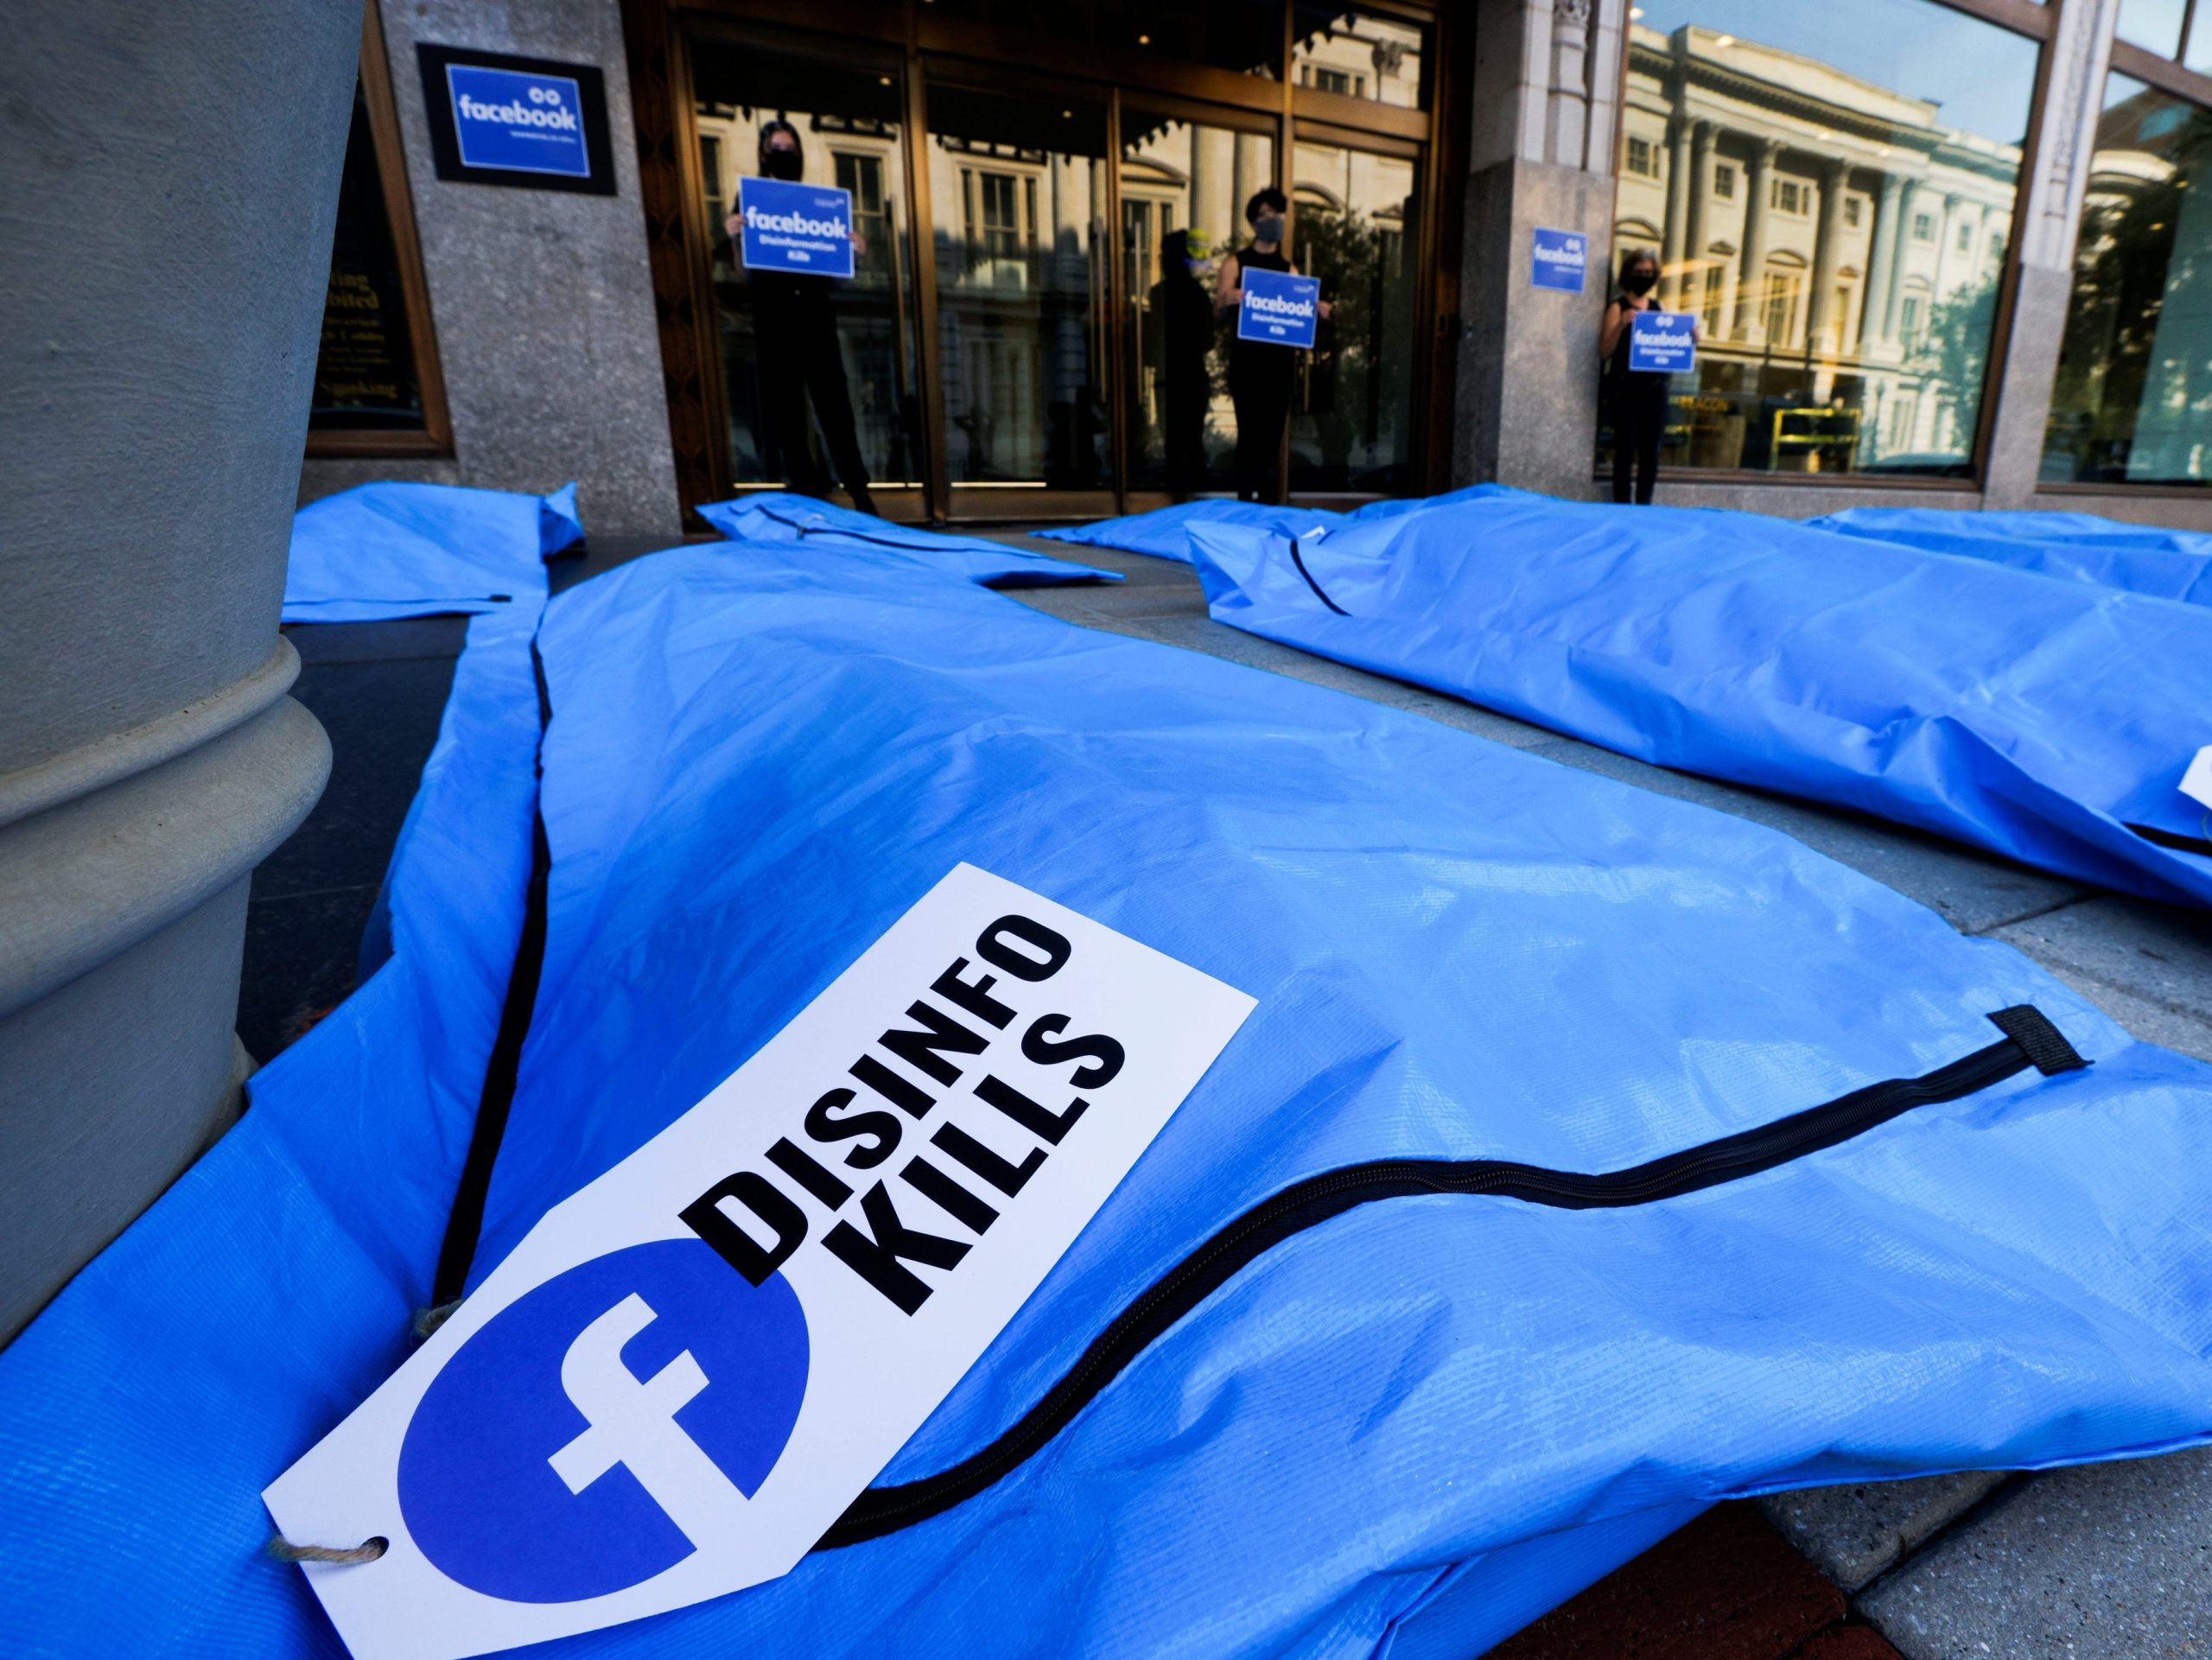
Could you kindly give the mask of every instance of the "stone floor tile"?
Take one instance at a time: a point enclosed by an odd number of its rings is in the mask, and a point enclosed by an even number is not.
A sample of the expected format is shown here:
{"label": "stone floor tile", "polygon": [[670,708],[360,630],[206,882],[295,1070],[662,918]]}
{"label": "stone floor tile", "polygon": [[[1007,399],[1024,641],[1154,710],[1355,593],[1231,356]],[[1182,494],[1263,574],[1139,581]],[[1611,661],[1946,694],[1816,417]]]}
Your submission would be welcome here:
{"label": "stone floor tile", "polygon": [[1918,831],[1852,812],[1652,766],[1576,740],[1560,738],[1533,753],[1772,827],[1936,911],[1964,932],[1983,932],[2079,898],[2089,890],[2075,884]]}
{"label": "stone floor tile", "polygon": [[1846,1614],[1845,1597],[1784,1542],[1752,1504],[1719,1504],[1662,1542],[1489,1652],[1487,1660],[1781,1660]]}
{"label": "stone floor tile", "polygon": [[2110,895],[2084,900],[1999,931],[1997,936],[2021,949],[2099,1005],[2138,1038],[2212,1060],[2212,921],[2189,913]]}
{"label": "stone floor tile", "polygon": [[1909,1660],[2202,1660],[2212,1656],[2212,1450],[2196,1450],[2155,1459],[2082,1466],[2037,1475],[1999,1498],[1973,1519],[1861,1594],[1859,1608]]}
{"label": "stone floor tile", "polygon": [[1770,1523],[1827,1577],[1849,1592],[1859,1589],[1896,1564],[2009,1479],[2002,1472],[1968,1472],[1903,1480],[1809,1489],[1772,1495],[1758,1501]]}

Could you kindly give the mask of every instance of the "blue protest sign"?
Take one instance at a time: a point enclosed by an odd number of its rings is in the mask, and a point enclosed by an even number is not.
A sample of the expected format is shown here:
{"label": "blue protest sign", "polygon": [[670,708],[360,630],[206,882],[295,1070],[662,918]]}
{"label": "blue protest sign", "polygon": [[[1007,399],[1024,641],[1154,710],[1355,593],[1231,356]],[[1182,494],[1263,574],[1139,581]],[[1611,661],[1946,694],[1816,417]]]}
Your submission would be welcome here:
{"label": "blue protest sign", "polygon": [[1243,296],[1238,316],[1237,338],[1307,349],[1313,347],[1319,302],[1319,281],[1315,277],[1248,268],[1241,273]]}
{"label": "blue protest sign", "polygon": [[1688,372],[1694,367],[1694,318],[1689,314],[1647,310],[1637,312],[1631,319],[1628,368],[1632,372],[1670,373]]}
{"label": "blue protest sign", "polygon": [[446,72],[459,160],[463,169],[486,169],[589,179],[593,170],[586,138],[582,96],[576,78],[448,62]]}
{"label": "blue protest sign", "polygon": [[855,273],[850,193],[841,188],[747,176],[740,181],[742,226],[741,255],[747,270],[785,271],[849,278]]}
{"label": "blue protest sign", "polygon": [[1587,259],[1587,238],[1584,233],[1536,227],[1532,230],[1532,287],[1578,295],[1584,291]]}

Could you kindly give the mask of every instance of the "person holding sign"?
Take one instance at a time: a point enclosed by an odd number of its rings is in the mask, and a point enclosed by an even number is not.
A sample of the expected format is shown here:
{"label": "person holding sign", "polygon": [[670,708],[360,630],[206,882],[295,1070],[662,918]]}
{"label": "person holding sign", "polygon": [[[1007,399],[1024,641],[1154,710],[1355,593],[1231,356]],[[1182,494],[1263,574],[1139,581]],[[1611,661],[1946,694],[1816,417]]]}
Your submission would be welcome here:
{"label": "person holding sign", "polygon": [[[1240,500],[1279,501],[1282,497],[1281,448],[1294,386],[1294,347],[1248,335],[1241,328],[1230,350],[1229,384],[1238,426],[1234,467],[1236,493]],[[1297,268],[1283,251],[1287,201],[1282,192],[1270,186],[1255,194],[1245,207],[1245,217],[1253,232],[1253,241],[1223,261],[1216,281],[1216,315],[1232,323],[1244,308],[1246,270],[1297,275]],[[1330,315],[1328,302],[1313,302],[1319,320]]]}
{"label": "person holding sign", "polygon": [[1667,317],[1687,331],[1687,343],[1692,347],[1700,336],[1696,319],[1664,313],[1653,295],[1660,274],[1656,256],[1649,250],[1636,250],[1623,261],[1619,293],[1606,308],[1600,340],[1600,355],[1605,365],[1605,406],[1613,436],[1612,500],[1648,506],[1653,499],[1659,449],[1668,420],[1670,374],[1677,367],[1688,369],[1694,359],[1686,347],[1655,337],[1638,353],[1637,319]]}
{"label": "person holding sign", "polygon": [[[866,464],[861,453],[831,298],[832,276],[748,266],[746,278],[753,300],[754,334],[760,375],[763,461],[796,490],[815,497],[827,497],[831,484],[808,441],[809,398],[836,470],[856,510],[874,513]],[[796,184],[804,178],[804,164],[798,134],[790,123],[778,117],[762,124],[757,162],[763,178]],[[733,242],[742,245],[746,229],[741,197],[724,226]],[[849,237],[855,253],[865,254],[865,243],[855,230]]]}

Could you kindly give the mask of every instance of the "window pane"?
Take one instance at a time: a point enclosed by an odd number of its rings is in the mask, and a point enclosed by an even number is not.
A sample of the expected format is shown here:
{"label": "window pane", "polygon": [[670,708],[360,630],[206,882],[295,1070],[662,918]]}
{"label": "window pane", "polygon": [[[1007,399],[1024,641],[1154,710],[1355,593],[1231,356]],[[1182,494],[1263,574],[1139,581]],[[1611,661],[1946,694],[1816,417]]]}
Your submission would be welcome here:
{"label": "window pane", "polygon": [[960,216],[938,212],[934,228],[938,331],[949,475],[953,483],[1089,489],[1111,484],[1103,375],[1109,272],[1104,107],[1077,96],[1034,98],[932,82],[928,92],[931,200],[962,205]]}
{"label": "window pane", "polygon": [[1168,117],[1125,102],[1122,113],[1124,290],[1129,314],[1124,340],[1132,371],[1127,389],[1128,455],[1131,487],[1186,494],[1231,489],[1236,423],[1228,382],[1229,329],[1216,318],[1212,295],[1219,263],[1243,240],[1243,204],[1274,179],[1274,145],[1271,137]]}
{"label": "window pane", "polygon": [[1319,277],[1332,315],[1317,325],[1315,349],[1301,354],[1292,416],[1289,488],[1294,492],[1353,491],[1405,494],[1414,489],[1411,448],[1412,377],[1421,181],[1415,162],[1301,140],[1294,145],[1291,256],[1302,271]]}
{"label": "window pane", "polygon": [[[1969,472],[2039,50],[2035,41],[1929,0],[1643,0],[1631,30],[1624,134],[1661,158],[1650,175],[1624,166],[1617,194],[1615,252],[1657,251],[1663,306],[1698,313],[1706,326],[1694,372],[1674,376],[1667,403],[1664,464],[1789,473],[1877,472],[1960,476]],[[1623,365],[1607,369],[1608,412],[1637,388]],[[1600,434],[1600,454],[1610,454],[1610,417]]]}
{"label": "window pane", "polygon": [[[740,483],[786,482],[810,493],[826,494],[855,458],[871,485],[918,487],[922,476],[904,200],[900,94],[893,76],[805,58],[701,40],[691,51],[703,184],[711,193],[712,270],[722,349],[732,475]],[[837,186],[854,192],[855,229],[861,237],[853,278],[748,278],[724,229],[742,177],[758,173],[760,126],[779,116],[798,130],[805,183]]]}
{"label": "window pane", "polygon": [[2186,67],[2201,73],[2212,73],[2212,3],[2201,8],[2190,24],[2190,35],[2183,60]]}
{"label": "window pane", "polygon": [[1292,79],[1299,86],[1408,108],[1426,108],[1428,99],[1427,73],[1430,59],[1427,26],[1391,16],[1344,9],[1332,0],[1294,0]]}
{"label": "window pane", "polygon": [[357,80],[352,124],[344,162],[309,422],[310,430],[423,431],[424,412],[404,303],[394,233],[388,216],[364,96]]}
{"label": "window pane", "polygon": [[977,23],[1007,31],[1031,33],[1061,42],[1109,46],[1156,54],[1164,63],[1185,61],[1275,80],[1281,60],[1282,18],[1279,0],[931,0],[933,17]]}
{"label": "window pane", "polygon": [[2177,55],[2187,0],[2121,0],[2117,31],[2120,37],[2166,58]]}
{"label": "window pane", "polygon": [[2074,281],[2044,454],[2044,477],[2088,481],[2199,483],[2212,476],[2212,189],[2201,181],[2212,157],[2212,112],[2120,74],[2109,75],[2081,225]]}

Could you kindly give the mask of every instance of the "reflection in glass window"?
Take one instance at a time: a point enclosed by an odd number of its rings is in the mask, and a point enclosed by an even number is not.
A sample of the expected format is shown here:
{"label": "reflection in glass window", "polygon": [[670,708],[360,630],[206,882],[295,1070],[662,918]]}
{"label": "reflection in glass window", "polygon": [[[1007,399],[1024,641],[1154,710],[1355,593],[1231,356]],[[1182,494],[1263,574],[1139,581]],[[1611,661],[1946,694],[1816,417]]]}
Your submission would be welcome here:
{"label": "reflection in glass window", "polygon": [[2187,0],[2121,0],[2117,31],[2119,37],[2164,57],[2173,58],[2180,51],[2182,29],[2187,9]]}
{"label": "reflection in glass window", "polygon": [[1279,79],[1283,24],[1280,0],[931,0],[934,18],[985,25],[1011,34],[1030,34],[1066,45],[1094,45],[1156,54],[1163,62],[1195,63],[1271,80]]}
{"label": "reflection in glass window", "polygon": [[1111,484],[1103,348],[1110,258],[1103,105],[1080,97],[1044,98],[937,82],[927,92],[931,131],[926,149],[933,203],[959,203],[959,212],[934,213],[938,327],[936,350],[942,378],[949,476],[954,484],[1093,489]]}
{"label": "reflection in glass window", "polygon": [[808,480],[826,490],[832,456],[821,410],[812,400],[803,423],[779,408],[772,343],[765,361],[753,292],[724,226],[735,205],[740,179],[756,171],[760,124],[779,115],[798,129],[808,183],[836,185],[854,192],[856,229],[867,245],[855,252],[854,279],[830,284],[831,302],[856,440],[869,478],[880,486],[918,486],[920,410],[913,358],[902,207],[892,193],[902,172],[900,97],[890,77],[763,51],[702,41],[694,54],[695,105],[712,251],[712,277],[721,346],[731,477],[741,484]]}
{"label": "reflection in glass window", "polygon": [[309,422],[312,431],[423,431],[426,426],[422,390],[408,323],[396,238],[387,209],[365,96],[357,80],[352,124],[343,168]]}
{"label": "reflection in glass window", "polygon": [[1427,91],[1425,76],[1429,57],[1427,26],[1395,16],[1344,8],[1334,0],[1295,0],[1294,10],[1293,67],[1295,83],[1320,91],[1408,108],[1427,108]]}
{"label": "reflection in glass window", "polygon": [[1630,29],[1624,139],[1669,153],[1662,179],[1624,167],[1617,194],[1615,253],[1655,247],[1662,258],[1661,303],[1697,312],[1707,324],[1695,372],[1675,377],[1665,464],[1786,473],[1896,472],[1955,476],[1968,473],[1984,387],[2004,241],[2013,213],[2038,51],[2036,41],[1931,0],[1643,0]]}
{"label": "reflection in glass window", "polygon": [[2109,76],[2088,181],[2043,467],[2045,479],[2110,482],[2201,483],[2212,477],[2212,112],[2115,73]]}
{"label": "reflection in glass window", "polygon": [[1293,493],[1350,491],[1403,494],[1414,492],[1411,444],[1413,330],[1416,280],[1410,257],[1419,244],[1419,176],[1414,161],[1302,140],[1294,145],[1291,256],[1302,271],[1319,278],[1332,315],[1317,326],[1315,349],[1302,354],[1291,422],[1289,488]]}
{"label": "reflection in glass window", "polygon": [[1249,239],[1242,208],[1252,194],[1274,181],[1276,149],[1272,137],[1153,111],[1128,100],[1122,110],[1120,184],[1123,218],[1126,457],[1132,489],[1165,489],[1179,496],[1230,489],[1237,423],[1228,389],[1229,325],[1214,312],[1214,284],[1221,260]]}

